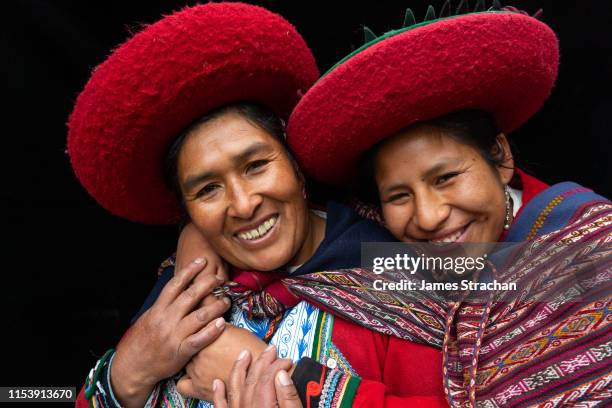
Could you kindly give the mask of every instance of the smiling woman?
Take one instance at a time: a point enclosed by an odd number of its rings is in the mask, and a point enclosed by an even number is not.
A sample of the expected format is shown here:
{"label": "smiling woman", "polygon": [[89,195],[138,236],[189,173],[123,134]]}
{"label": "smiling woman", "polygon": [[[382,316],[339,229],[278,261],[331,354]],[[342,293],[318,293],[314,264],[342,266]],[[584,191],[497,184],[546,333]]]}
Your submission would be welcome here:
{"label": "smiling woman", "polygon": [[[439,19],[431,7],[424,22],[416,24],[410,9],[406,14],[406,26],[373,39],[338,63],[311,88],[294,109],[288,125],[289,143],[306,173],[324,182],[342,184],[353,178],[364,159],[370,162],[369,171],[386,225],[398,241],[413,242],[485,243],[519,243],[487,260],[487,266],[467,288],[473,292],[495,281],[518,285],[518,292],[504,290],[473,299],[467,291],[456,301],[448,301],[444,313],[444,387],[448,401],[453,407],[478,406],[489,407],[605,405],[609,398],[611,352],[605,352],[589,359],[590,352],[609,348],[612,325],[609,316],[611,297],[610,274],[612,207],[610,201],[571,181],[549,186],[515,167],[506,136],[536,113],[550,93],[557,75],[559,52],[556,34],[545,24],[513,7],[501,8],[498,1],[485,11],[479,2],[474,13],[450,15],[447,2]],[[361,296],[360,288],[371,282],[365,271],[350,271],[350,283],[339,290],[326,287],[326,276],[320,276],[319,296],[333,294],[334,300]],[[391,305],[379,316],[405,337],[424,335],[404,324],[412,315]],[[392,301],[417,307],[426,317],[440,315],[424,299],[428,293],[395,292]],[[430,272],[434,279],[454,284],[451,274]],[[559,135],[538,134],[557,144]],[[357,313],[364,314],[372,309],[363,306]]]}
{"label": "smiling woman", "polygon": [[515,171],[513,157],[506,137],[496,131],[493,116],[481,111],[464,111],[430,121],[417,124],[380,143],[372,152],[374,164],[365,168],[372,169],[379,194],[382,212],[388,227],[395,237],[403,241],[457,242],[496,242],[520,207],[520,203],[506,202],[506,191]]}
{"label": "smiling woman", "polygon": [[[197,257],[180,261],[181,241],[176,262],[164,263],[159,279],[115,351],[107,352],[90,373],[77,404],[105,406],[210,406],[214,384],[228,383],[231,367],[253,360],[243,385],[228,384],[233,407],[271,406],[277,403],[277,385],[291,388],[305,406],[405,406],[419,404],[443,407],[441,356],[435,341],[416,343],[355,325],[356,318],[345,320],[288,291],[287,276],[307,278],[311,273],[359,266],[361,241],[389,241],[393,237],[380,225],[362,218],[345,206],[330,202],[323,213],[310,210],[306,201],[304,180],[284,144],[284,121],[299,98],[317,77],[316,65],[305,42],[286,20],[261,8],[239,3],[211,3],[184,9],[151,25],[116,49],[96,70],[79,96],[70,119],[68,149],[77,177],[97,201],[116,215],[147,223],[166,223],[188,218],[183,235],[194,233],[201,244]],[[165,155],[169,185],[164,184],[162,172]],[[226,282],[225,260],[235,282]],[[404,381],[418,371],[419,381]]]}
{"label": "smiling woman", "polygon": [[281,142],[283,134],[279,119],[276,128],[281,130],[274,135],[262,126],[263,118],[270,118],[272,114],[259,106],[242,104],[223,108],[208,115],[189,128],[170,150],[179,152],[175,157],[177,170],[176,179],[184,205],[191,221],[219,256],[238,268],[262,271],[274,270],[284,265],[293,266],[301,264],[310,257],[323,238],[325,221],[308,210],[304,197],[305,186],[304,181],[289,153]]}

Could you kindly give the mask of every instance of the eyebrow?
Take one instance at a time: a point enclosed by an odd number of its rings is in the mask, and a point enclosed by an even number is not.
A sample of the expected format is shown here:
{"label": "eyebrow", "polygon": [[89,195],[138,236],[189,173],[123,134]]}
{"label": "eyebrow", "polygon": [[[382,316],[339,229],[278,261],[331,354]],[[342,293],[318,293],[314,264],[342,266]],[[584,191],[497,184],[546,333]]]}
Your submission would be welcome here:
{"label": "eyebrow", "polygon": [[[447,159],[443,159],[427,170],[423,173],[422,180],[429,178],[433,175],[440,172],[446,167],[450,165],[452,166],[462,164],[463,160],[459,158],[451,158]],[[391,193],[395,190],[399,190],[405,188],[405,184],[400,181],[399,183],[393,184],[383,190],[383,193]]]}
{"label": "eyebrow", "polygon": [[[237,154],[230,159],[234,164],[239,164],[249,160],[253,156],[264,152],[268,152],[272,150],[272,148],[269,144],[261,142],[255,142],[242,151]],[[219,176],[215,171],[207,171],[189,176],[183,184],[184,191],[188,191],[207,180]]]}

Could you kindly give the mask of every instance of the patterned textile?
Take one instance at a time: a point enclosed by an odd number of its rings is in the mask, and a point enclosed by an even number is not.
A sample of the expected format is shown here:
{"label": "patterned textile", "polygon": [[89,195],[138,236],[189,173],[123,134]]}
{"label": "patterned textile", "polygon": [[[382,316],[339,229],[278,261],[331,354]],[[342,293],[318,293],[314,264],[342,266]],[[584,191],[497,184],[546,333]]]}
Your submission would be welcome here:
{"label": "patterned textile", "polygon": [[612,203],[573,183],[564,183],[550,188],[529,202],[522,210],[505,239],[509,241],[524,241],[505,253],[503,268],[492,268],[493,277],[499,281],[517,282],[520,291],[492,292],[485,298],[444,303],[434,295],[420,294],[414,291],[385,293],[372,290],[373,273],[355,269],[310,274],[288,280],[294,293],[325,309],[379,332],[443,347],[445,392],[452,407],[553,406],[604,406],[612,404]]}
{"label": "patterned textile", "polygon": [[[405,298],[398,292],[384,292],[373,289],[373,281],[381,277],[365,269],[355,268],[342,270],[316,273],[294,278],[285,279],[293,292],[326,310],[332,310],[334,314],[378,332],[416,342],[424,343],[441,348],[444,336],[445,320],[445,310],[443,298],[425,293],[415,293],[416,298]],[[403,280],[419,280],[418,275],[400,274]]]}
{"label": "patterned textile", "polygon": [[[333,316],[321,311],[309,303],[303,301],[284,313],[282,321],[269,343],[277,346],[277,353],[280,358],[289,358],[296,362],[303,358],[311,358],[323,364],[333,357],[338,362],[337,375],[343,375],[356,376],[355,372],[331,340],[333,325]],[[214,406],[209,402],[183,398],[176,389],[176,379],[170,379],[156,387],[150,406],[163,407],[187,407],[210,408]],[[262,338],[268,330],[271,318],[252,319],[240,308],[232,307],[230,322],[236,326],[247,329]]]}

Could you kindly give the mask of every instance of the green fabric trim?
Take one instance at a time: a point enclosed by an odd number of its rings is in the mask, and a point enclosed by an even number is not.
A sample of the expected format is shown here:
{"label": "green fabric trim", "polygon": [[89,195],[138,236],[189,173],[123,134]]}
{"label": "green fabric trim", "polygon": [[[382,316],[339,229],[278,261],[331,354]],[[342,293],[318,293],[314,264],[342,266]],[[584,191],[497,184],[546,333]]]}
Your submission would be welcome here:
{"label": "green fabric trim", "polygon": [[316,361],[317,357],[316,353],[317,353],[319,349],[319,345],[321,338],[319,334],[323,323],[325,313],[321,310],[320,310],[318,315],[316,324],[315,329],[315,333],[313,341],[312,349],[311,354],[311,358]]}
{"label": "green fabric trim", "polygon": [[418,24],[403,28],[389,31],[376,38],[375,40],[369,42],[358,48],[343,58],[335,64],[321,76],[317,82],[318,82],[339,66],[341,65],[354,56],[375,44],[389,38],[417,28],[441,21],[470,15],[481,14],[488,14],[492,13],[501,14],[514,14],[514,12],[508,11],[486,11],[480,12],[450,16],[422,22]]}
{"label": "green fabric trim", "polygon": [[349,376],[347,382],[345,391],[341,400],[338,405],[339,408],[350,408],[353,406],[353,402],[359,385],[362,379],[358,377]]}
{"label": "green fabric trim", "polygon": [[95,393],[96,389],[96,385],[103,370],[104,366],[106,362],[114,352],[114,349],[108,349],[105,353],[101,358],[97,364],[97,368],[92,377],[92,382],[86,385],[84,392],[84,396],[86,400],[90,400]]}

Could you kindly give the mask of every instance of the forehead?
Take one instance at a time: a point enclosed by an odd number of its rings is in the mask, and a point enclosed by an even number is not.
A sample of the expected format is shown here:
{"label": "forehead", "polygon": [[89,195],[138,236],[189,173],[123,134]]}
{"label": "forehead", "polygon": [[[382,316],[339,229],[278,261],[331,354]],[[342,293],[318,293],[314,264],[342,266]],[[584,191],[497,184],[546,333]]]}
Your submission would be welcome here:
{"label": "forehead", "polygon": [[402,172],[430,167],[440,160],[472,157],[477,151],[472,147],[436,129],[421,127],[417,127],[400,133],[391,137],[380,146],[375,158],[375,165],[377,173]]}
{"label": "forehead", "polygon": [[470,154],[476,151],[474,148],[439,130],[425,127],[419,127],[401,132],[391,137],[380,146],[376,155],[377,163],[382,163],[386,162],[385,158],[391,156],[396,156],[403,161],[408,162],[420,161],[427,162],[431,155],[464,154]]}
{"label": "forehead", "polygon": [[193,129],[188,135],[179,152],[178,163],[179,172],[184,172],[194,167],[200,168],[235,159],[246,150],[255,145],[272,150],[283,150],[281,144],[271,135],[261,128],[253,124],[239,114],[229,112],[211,120]]}

